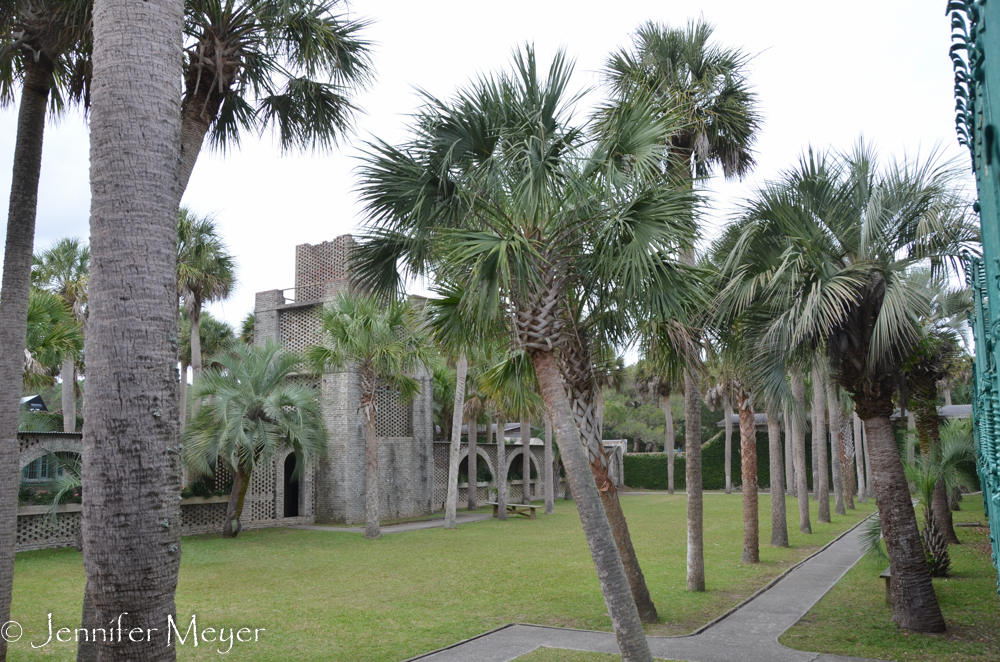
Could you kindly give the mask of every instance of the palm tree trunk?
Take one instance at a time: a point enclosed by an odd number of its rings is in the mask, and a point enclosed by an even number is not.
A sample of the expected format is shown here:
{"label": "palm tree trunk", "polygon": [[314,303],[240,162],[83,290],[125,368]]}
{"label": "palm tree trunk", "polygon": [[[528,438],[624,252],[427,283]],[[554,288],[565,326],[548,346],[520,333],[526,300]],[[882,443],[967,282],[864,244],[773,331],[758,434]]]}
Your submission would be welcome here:
{"label": "palm tree trunk", "polygon": [[772,524],[771,547],[788,547],[787,519],[783,473],[781,427],[776,409],[772,407],[767,410],[767,418],[770,463],[770,487]]}
{"label": "palm tree trunk", "polygon": [[[923,632],[944,632],[945,624],[933,588],[903,467],[888,416],[882,415],[864,419],[871,465],[874,472],[874,493],[878,507],[883,535],[890,558],[890,591],[893,621],[901,628]],[[864,413],[868,408],[859,403],[859,409]]]}
{"label": "palm tree trunk", "polygon": [[555,429],[557,443],[567,471],[567,476],[576,497],[577,507],[596,568],[598,577],[622,656],[623,662],[653,662],[621,558],[596,485],[592,478],[588,460],[580,441],[580,431],[576,425],[559,366],[554,356],[547,352],[535,351],[531,356],[547,411]]}
{"label": "palm tree trunk", "polygon": [[96,623],[107,623],[123,614],[122,629],[156,628],[153,641],[97,642],[97,658],[105,662],[175,660],[177,648],[167,644],[166,618],[175,612],[174,599],[181,553],[180,488],[177,388],[176,227],[180,116],[177,84],[181,76],[183,1],[140,2],[105,0],[94,6],[91,105],[91,266],[88,297],[90,315],[86,334],[87,396],[84,400],[82,525],[84,568],[92,588]]}
{"label": "palm tree trunk", "polygon": [[[931,379],[919,384],[914,384],[913,391],[911,416],[914,420],[921,448],[921,454],[925,459],[940,454],[941,447],[940,434],[940,421],[936,406],[937,394],[937,383]],[[936,525],[949,544],[960,544],[953,525],[953,520],[948,501],[947,490],[944,480],[940,478],[935,485],[931,507],[931,511]]]}
{"label": "palm tree trunk", "polygon": [[841,437],[840,405],[836,389],[828,377],[824,382],[828,416],[831,453],[831,464],[835,498],[835,513],[839,515],[845,515],[845,493],[842,469],[843,465],[843,451]]}
{"label": "palm tree trunk", "polygon": [[477,492],[478,488],[478,425],[475,420],[470,420],[468,430],[469,430],[468,441],[468,470],[467,509],[474,512],[478,507],[478,496]]}
{"label": "palm tree trunk", "polygon": [[[573,500],[572,491],[568,478],[568,475],[564,479],[564,501],[569,501]],[[565,465],[560,457],[559,463],[563,468],[563,472],[565,475]]]}
{"label": "palm tree trunk", "polygon": [[[190,343],[191,347],[191,361],[193,380],[197,381],[202,372],[203,366],[203,360],[200,341],[200,304],[193,302],[189,307],[189,314],[191,333]],[[191,412],[192,416],[196,415],[200,407],[200,399],[195,398],[191,404]]]}
{"label": "palm tree trunk", "polygon": [[661,405],[663,409],[665,417],[665,452],[667,453],[668,483],[668,494],[674,494],[674,486],[675,434],[671,408],[670,395],[668,394],[662,397]]}
{"label": "palm tree trunk", "polygon": [[[94,594],[95,590],[89,579],[85,585],[81,624],[82,629],[93,633],[94,628],[100,627],[100,623],[96,620],[97,616]],[[78,648],[76,662],[98,662],[97,652],[97,646],[93,641],[89,641],[87,637],[80,637],[78,641]]]}
{"label": "palm tree trunk", "polygon": [[813,407],[815,424],[813,430],[814,453],[818,453],[817,469],[819,473],[818,477],[814,475],[814,482],[817,486],[818,514],[817,519],[819,523],[831,523],[829,492],[829,462],[828,445],[826,437],[827,429],[826,422],[824,377],[818,365],[814,365],[812,373],[813,383]]}
{"label": "palm tree trunk", "polygon": [[449,461],[447,495],[445,506],[445,528],[453,529],[457,527],[456,516],[458,496],[458,476],[462,422],[464,410],[465,395],[465,385],[468,365],[465,351],[461,350],[456,368],[456,384],[453,409],[451,439],[449,454]]}
{"label": "palm tree trunk", "polygon": [[862,423],[856,412],[852,412],[853,435],[855,450],[855,461],[857,477],[858,500],[862,503],[867,503],[867,498],[868,492],[866,488],[865,469],[865,453],[862,435]]}
{"label": "palm tree trunk", "polygon": [[851,436],[851,427],[847,418],[843,417],[843,410],[839,410],[840,420],[840,453],[841,471],[846,507],[852,510],[856,509],[854,498],[855,487],[854,472],[855,468],[852,458],[853,452],[853,440]]}
{"label": "palm tree trunk", "polygon": [[861,430],[864,449],[866,476],[866,493],[870,498],[875,496],[874,480],[867,428],[863,419],[861,422]]}
{"label": "palm tree trunk", "polygon": [[187,418],[187,375],[188,363],[181,361],[179,399],[179,408],[180,414],[179,418],[181,431],[183,431]]}
{"label": "palm tree trunk", "polygon": [[801,370],[796,369],[791,376],[791,389],[794,402],[792,414],[793,441],[796,489],[800,518],[800,532],[812,534],[809,511],[809,494],[807,482],[805,454],[805,423],[804,416],[805,410],[804,381]]}
{"label": "palm tree trunk", "polygon": [[701,453],[701,395],[697,376],[685,370],[685,471],[687,502],[687,574],[686,587],[688,591],[705,592],[705,576],[703,530],[703,503]]}
{"label": "palm tree trunk", "polygon": [[[20,482],[18,427],[23,378],[23,365],[27,328],[27,316],[37,201],[46,111],[52,76],[52,65],[43,55],[37,63],[31,57],[25,58],[25,68],[19,109],[9,204],[0,303],[0,401],[0,493],[0,559],[0,623],[8,622],[11,604],[17,519],[17,493]],[[0,636],[0,661],[6,658],[7,641]]]}
{"label": "palm tree trunk", "polygon": [[[376,539],[380,537],[379,500],[380,502],[379,487],[378,445],[377,441],[376,414],[373,407],[364,407],[365,420],[365,539]],[[372,394],[370,399],[374,401],[374,394]]]}
{"label": "palm tree trunk", "polygon": [[554,464],[552,446],[552,426],[551,421],[546,415],[545,419],[544,440],[545,502],[545,514],[554,514],[555,486],[555,482],[557,474],[554,470]]}
{"label": "palm tree trunk", "polygon": [[741,450],[741,464],[744,529],[742,563],[759,563],[759,525],[757,459],[755,417],[753,408],[746,393],[741,390],[738,396]]}
{"label": "palm tree trunk", "polygon": [[496,478],[497,484],[498,518],[501,521],[507,521],[506,508],[508,500],[506,452],[505,443],[505,423],[499,422],[497,430],[497,474]]}
{"label": "palm tree trunk", "polygon": [[943,388],[943,394],[945,401],[945,406],[952,406],[952,396],[950,387]]}
{"label": "palm tree trunk", "polygon": [[530,480],[530,424],[527,418],[522,416],[519,423],[520,431],[520,437],[522,445],[522,502],[525,504],[530,504],[530,491],[531,487]]}
{"label": "palm tree trunk", "polygon": [[784,436],[784,460],[785,482],[785,490],[788,495],[793,495],[795,492],[794,456],[792,440],[793,436],[790,423],[789,409],[787,403],[783,410],[782,423],[782,428]]}
{"label": "palm tree trunk", "polygon": [[62,401],[63,423],[64,432],[76,432],[76,406],[75,389],[76,377],[75,370],[76,366],[75,357],[69,356],[63,358],[61,369],[61,373],[63,378],[62,391]]}
{"label": "palm tree trunk", "polygon": [[187,87],[181,114],[181,156],[178,194],[177,198],[178,204],[187,187],[205,138],[215,117],[217,117],[222,101],[222,94],[204,92],[211,85],[206,85],[204,78],[198,84],[199,93],[194,95],[196,71],[192,66],[190,75],[191,80],[185,81]]}
{"label": "palm tree trunk", "polygon": [[[912,411],[909,411],[907,418],[907,441],[906,445],[907,461],[909,465],[913,466],[915,462],[915,447],[914,442],[918,440],[915,417]],[[904,416],[901,409],[901,418]],[[923,447],[921,452],[924,452]]]}
{"label": "palm tree trunk", "polygon": [[227,512],[222,531],[222,538],[236,538],[242,529],[240,520],[245,501],[245,497],[249,487],[251,475],[249,471],[244,471],[241,466],[236,472],[227,507]]}
{"label": "palm tree trunk", "polygon": [[732,405],[728,396],[724,398],[725,434],[725,457],[724,461],[725,485],[725,494],[732,494],[732,440],[733,426],[732,422],[733,410]]}

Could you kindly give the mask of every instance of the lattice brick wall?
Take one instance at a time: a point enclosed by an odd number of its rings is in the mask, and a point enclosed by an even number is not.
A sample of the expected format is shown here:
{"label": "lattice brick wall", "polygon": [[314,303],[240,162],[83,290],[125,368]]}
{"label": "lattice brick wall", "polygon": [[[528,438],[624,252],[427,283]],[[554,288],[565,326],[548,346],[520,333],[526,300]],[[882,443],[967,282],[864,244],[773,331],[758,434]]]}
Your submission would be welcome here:
{"label": "lattice brick wall", "polygon": [[56,521],[52,522],[47,514],[17,516],[16,551],[22,551],[71,546],[77,545],[80,528],[80,512],[66,512],[57,514]]}
{"label": "lattice brick wall", "polygon": [[327,293],[326,284],[336,280],[344,280],[348,278],[348,264],[351,250],[354,242],[350,235],[342,235],[332,241],[314,245],[303,244],[296,247],[296,300],[301,302],[310,301],[317,301],[325,298]]}
{"label": "lattice brick wall", "polygon": [[227,503],[214,503],[212,504],[200,504],[182,505],[181,510],[181,522],[183,535],[188,535],[220,532],[223,526],[227,509]]}
{"label": "lattice brick wall", "polygon": [[379,437],[413,437],[413,431],[411,407],[401,403],[397,393],[382,388],[376,395],[376,402],[378,409],[378,413],[376,421],[376,432]]}
{"label": "lattice brick wall", "polygon": [[305,306],[307,307],[290,308],[279,311],[279,338],[288,351],[301,352],[311,345],[319,344],[322,340],[321,325],[319,314],[320,306]]}

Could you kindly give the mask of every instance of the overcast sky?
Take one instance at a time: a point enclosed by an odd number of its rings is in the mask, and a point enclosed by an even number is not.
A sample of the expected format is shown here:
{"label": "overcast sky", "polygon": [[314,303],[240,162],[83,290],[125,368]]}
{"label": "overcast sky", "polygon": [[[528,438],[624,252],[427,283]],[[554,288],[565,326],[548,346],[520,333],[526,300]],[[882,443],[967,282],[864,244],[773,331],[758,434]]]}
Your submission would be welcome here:
{"label": "overcast sky", "polygon": [[[240,284],[228,302],[213,305],[211,311],[235,325],[253,308],[254,292],[294,286],[294,245],[321,242],[354,230],[363,218],[353,188],[359,146],[373,135],[394,143],[402,139],[408,116],[418,106],[417,86],[443,98],[476,74],[508,66],[512,48],[532,41],[545,65],[560,47],[576,60],[575,84],[580,89],[598,84],[607,54],[627,44],[636,26],[649,19],[678,26],[701,16],[716,24],[716,41],[755,54],[748,75],[759,97],[764,119],[757,146],[757,169],[744,183],[710,183],[714,207],[706,217],[705,234],[711,237],[725,221],[730,207],[755,185],[791,165],[806,146],[849,148],[862,134],[877,144],[885,156],[926,154],[936,146],[966,164],[969,155],[955,143],[953,77],[949,57],[950,33],[944,0],[883,0],[823,2],[745,0],[692,3],[618,0],[609,3],[545,0],[490,2],[439,0],[358,0],[350,7],[354,15],[374,22],[364,35],[375,44],[376,83],[357,100],[363,109],[354,138],[334,153],[281,155],[272,137],[246,136],[240,151],[224,155],[203,151],[183,201],[198,214],[216,213],[223,235],[238,262]],[[82,115],[72,114],[47,127],[39,196],[36,250],[64,236],[86,237],[89,232],[88,133]],[[8,200],[15,133],[15,109],[0,110],[0,197]]]}

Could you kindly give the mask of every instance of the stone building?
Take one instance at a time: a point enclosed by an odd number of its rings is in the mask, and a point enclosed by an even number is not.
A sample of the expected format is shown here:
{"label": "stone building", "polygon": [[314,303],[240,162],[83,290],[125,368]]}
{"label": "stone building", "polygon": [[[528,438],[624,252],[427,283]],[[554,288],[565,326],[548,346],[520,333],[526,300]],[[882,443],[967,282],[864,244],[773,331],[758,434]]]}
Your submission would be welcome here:
{"label": "stone building", "polygon": [[[360,396],[357,373],[349,370],[326,372],[320,379],[321,400],[328,433],[327,456],[311,463],[301,480],[302,486],[290,479],[294,458],[279,464],[284,474],[280,487],[288,497],[293,490],[298,502],[285,504],[285,514],[314,518],[318,522],[360,523],[364,521],[364,497],[365,479],[363,419],[358,410]],[[408,518],[429,514],[433,509],[434,474],[432,381],[428,373],[415,375],[421,385],[421,392],[410,405],[402,403],[389,391],[379,393],[377,431],[379,438],[380,516],[384,519]],[[348,263],[353,241],[349,234],[315,245],[303,244],[296,247],[295,287],[290,290],[272,290],[255,294],[255,342],[261,344],[268,338],[281,342],[289,350],[300,351],[321,341],[320,310],[349,285]]]}

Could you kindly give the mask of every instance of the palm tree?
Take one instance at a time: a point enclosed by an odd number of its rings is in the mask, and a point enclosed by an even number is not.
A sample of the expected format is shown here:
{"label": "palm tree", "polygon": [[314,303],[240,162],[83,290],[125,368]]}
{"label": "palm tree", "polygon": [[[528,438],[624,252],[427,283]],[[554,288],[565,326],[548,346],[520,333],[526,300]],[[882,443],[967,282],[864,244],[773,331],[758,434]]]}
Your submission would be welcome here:
{"label": "palm tree", "polygon": [[252,344],[254,341],[255,317],[254,313],[251,310],[243,319],[240,325],[239,334],[239,339],[246,344]]}
{"label": "palm tree", "polygon": [[[964,216],[964,207],[949,189],[954,172],[929,160],[898,163],[879,169],[872,148],[862,144],[833,163],[811,154],[778,185],[762,193],[752,206],[754,219],[742,229],[741,249],[732,258],[729,267],[735,289],[754,285],[771,308],[761,356],[788,353],[790,348],[825,346],[832,379],[850,395],[865,426],[879,512],[891,561],[893,619],[903,628],[939,632],[945,628],[923,557],[913,508],[889,419],[901,365],[911,353],[918,338],[917,317],[929,309],[928,288],[920,286],[915,269],[928,262],[940,272],[955,266],[955,256],[979,237]],[[748,266],[757,259],[745,251],[757,242],[771,243],[768,254],[779,254],[779,269],[759,279]],[[784,371],[770,370],[764,377],[773,391],[784,387]]]}
{"label": "palm tree", "polygon": [[[665,163],[667,171],[689,185],[693,176],[708,176],[720,165],[725,179],[743,178],[755,164],[752,150],[761,121],[756,98],[747,81],[748,56],[738,49],[723,48],[710,41],[714,27],[705,21],[697,21],[679,29],[650,21],[638,28],[631,48],[624,48],[610,57],[606,65],[606,73],[612,86],[623,96],[632,96],[638,88],[651,95],[660,112],[679,117],[680,121],[665,141],[674,157]],[[704,591],[703,519],[702,515],[700,423],[701,405],[698,377],[693,365],[684,373],[686,430],[685,457],[688,518],[688,591]],[[695,265],[693,247],[685,250],[688,265]]]}
{"label": "palm tree", "polygon": [[[189,341],[191,350],[190,357],[194,380],[198,379],[202,371],[203,353],[200,341],[200,324],[202,309],[205,304],[227,298],[235,282],[235,262],[221,238],[212,217],[198,217],[185,207],[181,207],[178,212],[177,231],[177,294],[184,299],[190,325]],[[180,421],[185,421],[185,403],[182,399]],[[182,385],[186,380],[186,367],[182,375]],[[199,402],[195,400],[193,404],[196,414]]]}
{"label": "palm tree", "polygon": [[[218,320],[207,312],[201,314],[201,322],[199,326],[199,344],[202,356],[213,356],[219,353],[236,339],[233,330],[225,321]],[[181,421],[186,423],[185,408],[187,397],[187,368],[191,365],[192,359],[191,347],[192,336],[190,319],[183,307],[180,311],[180,341],[179,354],[182,378],[180,383]]]}
{"label": "palm tree", "polygon": [[[57,295],[46,291],[33,288],[28,299],[26,346],[24,352],[23,389],[36,389],[49,386],[54,382],[53,375],[58,371],[66,356],[75,356],[82,352],[84,342],[81,326],[63,299]],[[75,414],[72,427],[71,431],[75,431]]]}
{"label": "palm tree", "polygon": [[815,496],[818,502],[818,509],[817,522],[822,523],[831,523],[828,474],[829,470],[829,455],[827,451],[826,396],[822,366],[822,357],[817,356],[812,369],[813,396],[812,401],[812,439],[814,472],[813,476]]}
{"label": "palm tree", "polygon": [[[371,146],[362,173],[361,194],[368,207],[368,237],[357,253],[356,272],[366,282],[389,289],[401,282],[398,266],[411,273],[425,273],[432,267],[439,276],[465,283],[464,307],[483,320],[510,319],[516,341],[530,356],[573,491],[625,660],[650,659],[639,617],[591,469],[606,470],[606,460],[587,401],[593,397],[593,357],[580,337],[585,330],[578,311],[614,311],[619,330],[635,329],[637,315],[653,309],[663,318],[681,307],[679,302],[695,296],[685,269],[670,258],[691,236],[691,193],[660,186],[659,162],[671,119],[654,115],[647,104],[608,109],[600,135],[568,123],[567,89],[571,68],[560,53],[546,76],[538,73],[532,49],[516,55],[516,72],[479,80],[448,103],[431,98],[413,127],[414,137],[400,149],[381,142]],[[588,418],[583,430],[573,409],[579,405]]]}
{"label": "palm tree", "polygon": [[[64,102],[58,84],[66,85],[76,67],[86,34],[80,27],[87,23],[83,18],[89,14],[90,3],[84,0],[11,0],[0,4],[0,83],[0,107],[13,104],[20,83],[20,94],[0,296],[0,345],[4,348],[0,363],[0,437],[4,440],[0,452],[0,531],[4,532],[4,544],[0,545],[0,622],[6,622],[9,616],[13,576],[18,480],[17,435],[34,234],[45,122],[48,108],[59,109]],[[7,642],[0,640],[0,660],[6,659]]]}
{"label": "palm tree", "polygon": [[302,362],[301,356],[283,350],[279,344],[269,340],[263,347],[234,342],[212,357],[212,365],[201,374],[192,387],[194,398],[209,398],[184,430],[182,460],[197,475],[212,475],[221,466],[229,470],[234,478],[222,532],[224,538],[235,538],[242,529],[240,519],[253,472],[259,468],[270,466],[281,451],[292,449],[296,458],[296,476],[302,471],[307,457],[322,455],[326,450],[326,432],[316,389],[289,380]]}
{"label": "palm tree", "polygon": [[365,429],[365,538],[379,538],[379,494],[376,396],[380,390],[390,389],[406,402],[419,394],[419,382],[409,375],[424,367],[434,366],[436,354],[414,308],[407,302],[397,299],[388,300],[371,295],[354,293],[340,295],[322,312],[323,344],[311,346],[306,351],[307,360],[315,372],[343,369],[351,365],[358,373],[360,389],[359,410],[363,416]]}
{"label": "palm tree", "polygon": [[[734,414],[733,407],[735,385],[732,376],[728,375],[710,374],[709,380],[715,384],[708,388],[705,397],[705,403],[708,408],[716,411],[722,407],[724,414],[724,437],[725,445],[724,454],[725,494],[732,494],[732,478],[731,473],[732,457],[731,459],[733,426],[732,419]],[[717,366],[709,365],[709,373],[717,373]]]}
{"label": "palm tree", "polygon": [[[66,303],[81,326],[81,332],[85,325],[85,310],[89,277],[89,247],[77,238],[64,238],[33,258],[33,280],[40,286],[60,296]],[[76,408],[77,366],[80,356],[75,353],[67,353],[62,359],[62,404],[64,431],[73,432],[76,428]]]}
{"label": "palm tree", "polygon": [[261,133],[270,128],[276,128],[282,149],[313,147],[328,148],[337,143],[350,128],[356,111],[351,94],[366,87],[373,76],[369,43],[360,36],[368,22],[349,18],[343,0],[187,0],[185,23],[180,182],[177,196],[178,202],[186,187],[207,134],[213,146],[222,149],[239,145],[241,132]]}
{"label": "palm tree", "polygon": [[[174,598],[180,559],[180,474],[177,415],[176,199],[180,127],[176,87],[183,73],[178,53],[183,21],[182,0],[135,3],[129,0],[104,0],[93,21],[93,87],[91,93],[91,275],[88,293],[87,376],[83,438],[83,553],[88,587],[85,592],[83,627],[98,627],[122,615],[122,627],[160,628],[175,611]],[[173,660],[177,651],[167,643],[167,632],[158,629],[153,642],[93,642],[83,654],[102,660]]]}

